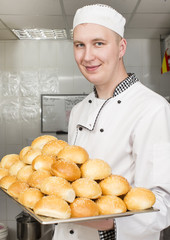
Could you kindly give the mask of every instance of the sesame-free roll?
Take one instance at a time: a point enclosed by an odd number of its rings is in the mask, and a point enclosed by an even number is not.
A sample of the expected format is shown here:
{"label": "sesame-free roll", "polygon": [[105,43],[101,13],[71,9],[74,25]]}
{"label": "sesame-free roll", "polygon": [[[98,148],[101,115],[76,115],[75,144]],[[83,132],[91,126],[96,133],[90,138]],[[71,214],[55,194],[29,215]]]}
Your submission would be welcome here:
{"label": "sesame-free roll", "polygon": [[17,154],[7,154],[9,155],[5,155],[1,160],[1,167],[4,168],[9,169],[12,165],[13,164],[18,160],[19,160],[19,155]]}
{"label": "sesame-free roll", "polygon": [[133,188],[128,192],[124,198],[124,201],[126,205],[128,210],[142,210],[147,209],[152,207],[156,200],[154,193],[150,190],[145,188],[140,187],[136,187],[134,188]]}
{"label": "sesame-free roll", "polygon": [[53,140],[45,144],[43,148],[42,149],[42,153],[47,155],[54,156],[56,157],[61,150],[66,146],[68,146],[68,143],[62,140]]}
{"label": "sesame-free roll", "polygon": [[21,192],[18,198],[18,200],[23,206],[33,209],[36,203],[44,196],[42,192],[39,189],[35,188],[31,188],[31,187],[25,190],[26,191]]}
{"label": "sesame-free roll", "polygon": [[57,154],[58,159],[64,159],[69,160],[77,164],[81,164],[85,162],[89,159],[89,156],[86,150],[83,148],[79,146],[73,145],[69,146],[67,146],[62,149],[58,154],[58,156]]}
{"label": "sesame-free roll", "polygon": [[48,144],[48,142],[53,140],[57,140],[57,138],[51,135],[43,135],[41,136],[40,136],[34,139],[31,144],[32,149],[39,149],[43,150],[42,149],[47,142]]}
{"label": "sesame-free roll", "polygon": [[12,183],[9,187],[7,191],[8,194],[13,197],[17,199],[19,197],[20,193],[21,193],[25,190],[29,188],[29,185],[27,183],[19,181],[15,181],[17,182]]}
{"label": "sesame-free roll", "polygon": [[61,219],[66,219],[70,218],[71,214],[71,210],[69,204],[64,200],[60,198],[53,195],[49,195],[51,196],[45,196],[40,200],[36,203],[33,209],[35,213],[35,214],[44,216],[49,217]]}
{"label": "sesame-free roll", "polygon": [[71,161],[63,159],[60,159],[53,163],[51,167],[51,171],[52,175],[59,176],[57,177],[62,177],[71,182],[76,180],[80,178],[81,177],[81,173],[80,169],[77,165],[77,164]]}

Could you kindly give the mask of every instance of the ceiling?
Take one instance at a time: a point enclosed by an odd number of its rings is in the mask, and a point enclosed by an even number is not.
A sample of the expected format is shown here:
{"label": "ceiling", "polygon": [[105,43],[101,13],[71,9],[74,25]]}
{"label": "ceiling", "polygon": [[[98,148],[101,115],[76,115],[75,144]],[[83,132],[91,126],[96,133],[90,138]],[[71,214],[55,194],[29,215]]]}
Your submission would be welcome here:
{"label": "ceiling", "polygon": [[120,12],[127,20],[126,24],[125,37],[128,38],[160,38],[160,35],[163,36],[170,34],[170,0],[98,0],[11,0],[0,0],[0,40],[13,40],[18,39],[11,30],[14,29],[51,29],[66,29],[67,35],[70,39],[70,29],[72,29],[72,22],[74,14],[77,8],[81,7],[85,5],[97,3],[102,3],[107,4],[111,6]]}

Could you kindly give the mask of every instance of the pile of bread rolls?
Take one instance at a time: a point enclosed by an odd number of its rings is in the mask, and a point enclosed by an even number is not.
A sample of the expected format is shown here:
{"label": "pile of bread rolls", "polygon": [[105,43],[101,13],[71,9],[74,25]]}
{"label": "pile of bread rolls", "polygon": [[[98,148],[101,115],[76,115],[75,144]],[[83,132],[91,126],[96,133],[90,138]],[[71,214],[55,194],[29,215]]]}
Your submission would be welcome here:
{"label": "pile of bread rolls", "polygon": [[50,135],[42,135],[33,140],[30,146],[24,147],[19,154],[8,154],[1,159],[0,166],[0,187],[6,190],[6,192],[22,205],[33,210],[35,214],[60,219],[65,219],[74,217],[78,218],[119,213],[123,213],[129,210],[142,210],[152,207],[155,202],[155,195],[148,189],[138,187],[132,188],[126,179],[122,176],[112,174],[112,170],[108,163],[100,159],[90,159],[89,155],[85,149],[79,146],[71,146],[66,142]]}

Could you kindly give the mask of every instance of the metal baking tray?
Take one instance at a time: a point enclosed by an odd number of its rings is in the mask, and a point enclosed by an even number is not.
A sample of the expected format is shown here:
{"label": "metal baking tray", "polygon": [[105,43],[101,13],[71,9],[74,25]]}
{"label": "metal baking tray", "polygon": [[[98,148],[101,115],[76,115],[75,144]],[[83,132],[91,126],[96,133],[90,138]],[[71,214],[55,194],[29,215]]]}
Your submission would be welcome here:
{"label": "metal baking tray", "polygon": [[158,212],[159,210],[153,207],[145,210],[137,211],[128,211],[124,213],[113,214],[109,215],[102,215],[90,217],[75,218],[63,219],[59,219],[48,217],[37,215],[34,212],[34,211],[29,208],[26,207],[21,204],[14,198],[9,195],[5,189],[1,188],[0,188],[4,193],[8,195],[8,197],[9,197],[13,200],[18,204],[22,207],[21,208],[28,213],[40,223],[43,224],[52,224],[65,223],[69,223],[87,221],[103,219],[116,218],[129,216],[137,214],[144,213]]}

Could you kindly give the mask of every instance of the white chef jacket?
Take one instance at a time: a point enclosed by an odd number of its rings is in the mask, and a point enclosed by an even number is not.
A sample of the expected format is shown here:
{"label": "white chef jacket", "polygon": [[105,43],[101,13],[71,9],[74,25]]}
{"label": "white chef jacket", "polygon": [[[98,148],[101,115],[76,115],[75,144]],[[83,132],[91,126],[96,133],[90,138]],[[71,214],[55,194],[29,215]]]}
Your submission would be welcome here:
{"label": "white chef jacket", "polygon": [[[70,115],[69,130],[69,144],[81,146],[87,150],[90,158],[97,158],[105,160],[112,168],[112,173],[124,176],[132,186],[143,187],[151,189],[156,194],[156,202],[154,207],[160,209],[159,212],[140,214],[127,217],[116,218],[116,230],[117,240],[159,240],[160,231],[170,225],[170,127],[170,105],[164,98],[147,88],[139,82],[136,83],[115,97],[104,100],[96,98],[94,93],[89,94],[85,99],[74,107]],[[64,223],[57,226],[53,240],[79,240],[97,240],[99,239],[97,230],[85,227],[75,224],[68,224]]]}

